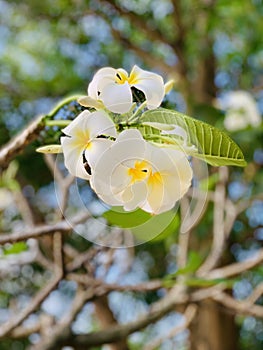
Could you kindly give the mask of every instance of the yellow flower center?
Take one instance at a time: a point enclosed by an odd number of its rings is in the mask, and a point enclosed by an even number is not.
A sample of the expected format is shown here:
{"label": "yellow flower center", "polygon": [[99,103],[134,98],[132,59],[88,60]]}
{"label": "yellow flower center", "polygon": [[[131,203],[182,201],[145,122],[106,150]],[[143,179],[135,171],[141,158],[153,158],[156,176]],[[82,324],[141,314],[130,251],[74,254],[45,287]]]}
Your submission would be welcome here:
{"label": "yellow flower center", "polygon": [[130,75],[126,74],[127,73],[120,70],[117,70],[117,72],[115,80],[117,84],[125,84],[123,83],[128,82],[129,85],[133,85],[137,83],[138,83],[138,76],[133,72],[132,71]]}
{"label": "yellow flower center", "polygon": [[129,168],[128,170],[128,174],[131,178],[131,183],[134,183],[140,181],[147,180],[148,185],[152,186],[159,185],[161,184],[163,180],[160,172],[153,172],[151,167],[148,162],[144,160],[142,161],[136,161],[133,168]]}
{"label": "yellow flower center", "polygon": [[136,161],[133,168],[129,168],[128,171],[128,175],[132,177],[131,182],[133,183],[137,181],[142,181],[148,177],[151,170],[150,166],[149,165],[146,161]]}
{"label": "yellow flower center", "polygon": [[79,148],[87,149],[91,147],[92,145],[90,138],[89,131],[87,130],[82,130],[80,129],[75,131],[74,140],[75,138],[75,143],[76,147],[81,147]]}
{"label": "yellow flower center", "polygon": [[157,172],[153,173],[151,170],[151,172],[148,179],[148,184],[151,185],[156,185],[162,183],[162,177],[160,173],[161,172]]}

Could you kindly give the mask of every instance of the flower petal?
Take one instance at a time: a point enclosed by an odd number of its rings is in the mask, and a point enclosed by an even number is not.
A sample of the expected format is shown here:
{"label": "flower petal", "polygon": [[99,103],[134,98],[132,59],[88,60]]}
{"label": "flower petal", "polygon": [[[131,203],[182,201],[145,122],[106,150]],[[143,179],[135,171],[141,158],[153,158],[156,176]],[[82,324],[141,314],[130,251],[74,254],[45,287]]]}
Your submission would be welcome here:
{"label": "flower petal", "polygon": [[83,155],[82,157],[83,150],[82,146],[76,143],[75,139],[70,137],[64,136],[66,137],[61,137],[61,143],[63,151],[65,161],[65,165],[68,170],[72,175],[88,180],[90,179],[90,176],[86,171],[84,167],[83,160]]}
{"label": "flower petal", "polygon": [[103,104],[100,100],[95,99],[89,96],[81,96],[77,101],[81,106],[94,108],[98,110],[99,109],[103,109],[104,105]]}
{"label": "flower petal", "polygon": [[102,110],[90,113],[89,111],[85,110],[78,115],[67,127],[62,130],[65,134],[76,138],[81,139],[85,146],[91,139],[100,135],[106,135],[115,137],[117,136],[117,132],[115,128],[115,125],[108,115]]}
{"label": "flower petal", "polygon": [[145,183],[143,182],[137,182],[127,188],[126,189],[123,193],[122,197],[123,201],[124,210],[129,211],[135,210],[137,208],[143,206],[146,200],[147,191],[147,187]]}
{"label": "flower petal", "polygon": [[86,110],[82,112],[69,124],[69,125],[62,129],[62,131],[65,135],[72,136],[73,136],[76,130],[81,129],[83,130],[83,126],[84,126],[86,121],[90,115],[92,113],[87,110]]}
{"label": "flower petal", "polygon": [[127,113],[130,109],[132,105],[132,95],[128,81],[123,84],[118,84],[114,82],[112,82],[104,86],[99,97],[103,102],[106,107],[106,108],[115,113]]}
{"label": "flower petal", "polygon": [[109,83],[111,83],[115,81],[116,69],[109,67],[104,67],[97,71],[93,78],[88,87],[88,95],[94,99],[98,99],[102,88]]}
{"label": "flower petal", "polygon": [[143,70],[137,66],[134,66],[131,72],[130,76],[135,76],[134,83],[131,82],[131,85],[142,91],[145,95],[148,109],[153,109],[159,107],[163,99],[165,94],[165,90],[163,78],[159,75],[154,73]]}
{"label": "flower petal", "polygon": [[91,168],[95,167],[96,162],[99,161],[100,157],[102,157],[104,152],[113,144],[113,141],[107,139],[103,139],[99,138],[100,139],[95,139],[90,143],[88,147],[85,151],[85,157],[88,163]]}

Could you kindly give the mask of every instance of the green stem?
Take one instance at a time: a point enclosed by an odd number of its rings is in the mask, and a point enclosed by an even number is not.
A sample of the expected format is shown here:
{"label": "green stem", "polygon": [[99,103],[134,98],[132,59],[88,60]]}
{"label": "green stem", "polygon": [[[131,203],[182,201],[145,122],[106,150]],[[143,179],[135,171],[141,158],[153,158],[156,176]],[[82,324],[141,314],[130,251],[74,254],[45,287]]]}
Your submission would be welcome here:
{"label": "green stem", "polygon": [[81,95],[74,95],[66,98],[61,101],[55,106],[52,111],[45,116],[48,118],[52,118],[63,106],[68,104],[73,101],[76,101],[79,97],[80,99]]}
{"label": "green stem", "polygon": [[139,113],[146,105],[146,101],[144,101],[137,109],[135,112],[128,120],[129,123],[135,120],[136,120],[137,117]]}
{"label": "green stem", "polygon": [[148,140],[155,140],[155,139],[163,141],[167,144],[169,144],[178,145],[178,141],[172,139],[172,138],[164,136],[157,134],[147,134],[143,136],[145,137],[144,138]]}

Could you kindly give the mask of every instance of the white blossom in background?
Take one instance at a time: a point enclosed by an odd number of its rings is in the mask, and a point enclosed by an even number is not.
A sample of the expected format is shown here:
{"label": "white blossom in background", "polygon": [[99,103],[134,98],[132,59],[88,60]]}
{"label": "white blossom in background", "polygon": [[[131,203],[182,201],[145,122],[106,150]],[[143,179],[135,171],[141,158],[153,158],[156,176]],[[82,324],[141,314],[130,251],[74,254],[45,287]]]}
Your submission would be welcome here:
{"label": "white blossom in background", "polygon": [[113,122],[104,111],[88,112],[90,111],[85,110],[78,115],[67,127],[62,130],[66,136],[61,137],[61,144],[65,162],[65,166],[72,175],[89,180],[90,179],[91,171],[87,171],[84,165],[85,161],[89,169],[94,166],[98,157],[111,145],[113,141],[104,137],[109,136],[115,138],[117,134],[114,123]]}
{"label": "white blossom in background", "polygon": [[139,131],[135,129],[130,129],[122,132],[115,141],[101,156],[93,169],[91,180],[91,186],[101,200],[110,205],[115,206],[119,205],[123,206],[126,211],[130,211],[139,208],[153,214],[158,214],[171,209],[175,204],[187,191],[191,184],[192,176],[192,170],[186,155],[183,151],[154,146],[150,143],[145,141]]}
{"label": "white blossom in background", "polygon": [[226,110],[226,113],[224,121],[224,125],[226,129],[230,131],[234,131],[241,130],[249,126],[256,127],[261,124],[261,116],[258,109],[257,105],[252,95],[248,92],[239,90],[241,91],[231,91],[221,100],[219,102],[222,109]]}
{"label": "white blossom in background", "polygon": [[97,100],[101,101],[106,108],[115,113],[126,113],[131,109],[133,100],[131,87],[134,87],[143,92],[145,96],[148,109],[153,109],[159,107],[165,95],[165,87],[163,79],[160,75],[142,69],[135,65],[129,75],[123,68],[117,69],[109,67],[101,68],[94,76],[88,87],[88,98],[83,98],[79,100],[80,104],[86,105],[92,103],[94,105],[94,101]]}

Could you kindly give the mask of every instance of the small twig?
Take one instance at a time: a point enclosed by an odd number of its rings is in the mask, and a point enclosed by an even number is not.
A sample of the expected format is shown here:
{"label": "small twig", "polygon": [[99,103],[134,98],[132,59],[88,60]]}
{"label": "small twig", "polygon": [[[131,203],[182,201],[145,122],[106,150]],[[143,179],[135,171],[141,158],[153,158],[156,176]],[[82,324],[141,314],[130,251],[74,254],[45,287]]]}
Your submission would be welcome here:
{"label": "small twig", "polygon": [[30,238],[34,238],[49,234],[53,234],[57,231],[60,231],[64,233],[73,230],[74,226],[86,220],[90,217],[90,214],[85,211],[74,217],[70,222],[66,220],[62,220],[54,225],[44,225],[36,226],[30,229],[16,232],[9,234],[0,234],[0,245],[7,243],[12,243],[22,241]]}
{"label": "small twig", "polygon": [[256,287],[251,294],[247,297],[246,302],[251,305],[252,304],[256,303],[256,302],[263,294],[263,282],[260,283],[260,284],[256,286]]}
{"label": "small twig", "polygon": [[261,249],[255,253],[252,258],[247,259],[241,262],[234,263],[221,268],[216,269],[211,271],[204,276],[209,279],[220,278],[225,278],[241,274],[241,273],[250,269],[251,269],[259,264],[263,261],[263,249]]}
{"label": "small twig", "polygon": [[236,314],[250,315],[253,316],[261,318],[263,317],[263,306],[253,304],[249,303],[246,299],[244,301],[240,301],[235,299],[226,293],[221,293],[215,294],[212,298],[223,305],[230,309],[234,310]]}
{"label": "small twig", "polygon": [[101,289],[103,289],[108,292],[115,291],[123,291],[144,292],[157,290],[161,288],[163,288],[163,284],[161,280],[153,280],[141,283],[134,285],[124,285],[105,283],[101,280],[90,277],[85,274],[79,274],[71,273],[67,275],[68,280],[73,280],[80,284],[87,286],[91,286],[98,287]]}
{"label": "small twig", "polygon": [[34,216],[34,214],[27,200],[24,196],[21,190],[20,189],[14,192],[14,194],[15,200],[22,217],[27,226],[31,227],[34,226],[35,221]]}

